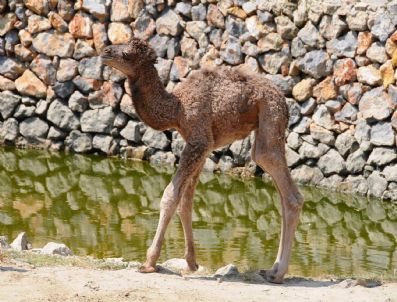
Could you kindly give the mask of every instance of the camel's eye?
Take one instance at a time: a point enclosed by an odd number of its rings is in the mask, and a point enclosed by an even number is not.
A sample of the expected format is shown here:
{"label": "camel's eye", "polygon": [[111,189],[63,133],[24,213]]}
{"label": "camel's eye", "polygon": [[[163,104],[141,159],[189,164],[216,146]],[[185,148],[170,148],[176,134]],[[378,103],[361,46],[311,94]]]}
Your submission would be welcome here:
{"label": "camel's eye", "polygon": [[124,60],[127,60],[128,58],[128,54],[126,52],[122,52],[122,56]]}

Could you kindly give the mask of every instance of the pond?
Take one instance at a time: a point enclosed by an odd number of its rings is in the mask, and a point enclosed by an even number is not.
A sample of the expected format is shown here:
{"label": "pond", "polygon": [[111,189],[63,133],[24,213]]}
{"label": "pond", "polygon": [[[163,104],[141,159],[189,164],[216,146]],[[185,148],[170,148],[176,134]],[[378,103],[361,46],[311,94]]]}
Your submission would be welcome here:
{"label": "pond", "polygon": [[[30,150],[17,150],[9,148],[0,148],[0,235],[6,235],[11,241],[19,232],[26,231],[34,247],[41,247],[49,241],[64,242],[76,255],[91,255],[98,258],[109,257],[123,257],[128,260],[143,261],[156,229],[161,194],[174,173],[174,168],[152,166],[146,163],[89,155],[76,155]],[[315,277],[323,275],[392,276],[397,268],[397,204],[353,195],[345,195],[312,188],[300,187],[306,201],[295,240],[290,268],[290,274]],[[197,188],[194,205],[193,223],[198,263],[213,270],[229,263],[234,263],[242,270],[270,268],[276,256],[280,230],[280,203],[275,187],[259,178],[244,180],[226,175],[202,174]],[[176,216],[168,230],[160,261],[184,256],[184,241],[181,223]]]}

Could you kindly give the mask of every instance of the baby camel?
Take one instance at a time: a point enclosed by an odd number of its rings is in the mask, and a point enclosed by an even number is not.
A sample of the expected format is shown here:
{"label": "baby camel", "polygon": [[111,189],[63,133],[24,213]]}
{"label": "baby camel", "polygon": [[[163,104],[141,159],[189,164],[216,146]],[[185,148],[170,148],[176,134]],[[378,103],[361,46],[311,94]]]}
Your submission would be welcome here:
{"label": "baby camel", "polygon": [[143,273],[156,272],[156,262],[159,257],[166,229],[173,215],[177,211],[183,225],[185,240],[185,256],[189,270],[197,270],[192,228],[192,201],[198,179],[208,153],[217,148],[247,136],[252,130],[256,130],[255,142],[252,151],[252,158],[257,164],[271,175],[281,197],[282,209],[282,226],[280,243],[276,260],[272,268],[262,272],[268,280],[275,283],[282,283],[287,270],[294,236],[303,200],[289,173],[285,157],[285,139],[284,134],[288,120],[288,109],[283,95],[270,81],[259,75],[250,74],[236,69],[221,67],[214,69],[205,69],[194,72],[171,93],[166,92],[154,66],[156,55],[151,46],[143,40],[133,38],[128,45],[114,45],[106,47],[101,55],[104,63],[121,71],[127,76],[131,90],[133,102],[137,113],[142,120],[151,127],[158,130],[175,128],[187,142],[182,154],[176,174],[165,190],[161,200],[159,222],[153,242],[147,252],[147,259],[140,269]]}

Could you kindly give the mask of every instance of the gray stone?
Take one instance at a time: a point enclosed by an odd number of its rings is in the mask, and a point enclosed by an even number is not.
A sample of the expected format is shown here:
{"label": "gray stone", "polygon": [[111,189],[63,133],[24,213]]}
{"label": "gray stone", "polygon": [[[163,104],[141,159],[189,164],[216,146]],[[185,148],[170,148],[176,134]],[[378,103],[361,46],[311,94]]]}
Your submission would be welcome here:
{"label": "gray stone", "polygon": [[288,65],[289,61],[289,60],[288,56],[287,56],[281,52],[276,52],[270,51],[261,56],[258,58],[259,62],[264,70],[269,73],[274,75],[278,73],[283,65]]}
{"label": "gray stone", "polygon": [[309,98],[308,100],[300,104],[301,108],[301,114],[304,115],[309,115],[313,113],[317,105],[317,103],[315,99],[313,98]]}
{"label": "gray stone", "polygon": [[36,107],[23,104],[20,104],[15,111],[14,115],[13,116],[18,119],[22,119],[25,118],[30,117],[34,114],[35,110],[35,108]]}
{"label": "gray stone", "polygon": [[53,87],[53,89],[57,96],[58,96],[65,99],[67,98],[74,92],[75,88],[75,87],[72,81],[69,81],[65,82],[57,82]]}
{"label": "gray stone", "polygon": [[86,57],[91,57],[95,55],[97,53],[96,52],[90,45],[90,44],[85,41],[81,39],[78,39],[75,45],[75,49],[73,54],[73,58],[77,60],[79,60]]}
{"label": "gray stone", "polygon": [[347,131],[339,135],[338,135],[338,136],[335,142],[335,146],[339,153],[344,157],[350,153],[354,151],[353,148],[358,148],[358,144],[356,140],[352,134],[348,131]]}
{"label": "gray stone", "polygon": [[359,110],[362,114],[363,118],[369,120],[383,120],[389,117],[393,110],[393,107],[391,103],[390,98],[383,90],[383,87],[378,87],[367,92],[363,95],[360,101],[359,106]]}
{"label": "gray stone", "polygon": [[382,84],[382,78],[379,69],[372,65],[368,65],[370,66],[363,66],[358,68],[357,73],[357,78],[359,82],[370,85],[371,86],[378,86]]}
{"label": "gray stone", "polygon": [[156,21],[156,29],[158,34],[162,34],[166,35],[177,36],[181,32],[182,28],[180,24],[180,20],[177,14],[171,9],[168,8],[164,10],[160,16]]}
{"label": "gray stone", "polygon": [[18,122],[17,120],[13,118],[8,118],[10,119],[5,120],[1,128],[0,129],[0,140],[14,142],[18,135]]}
{"label": "gray stone", "polygon": [[31,117],[22,121],[19,125],[19,130],[22,136],[26,137],[27,138],[35,138],[33,139],[41,138],[45,138],[47,134],[49,127],[47,123],[41,119],[37,117]]}
{"label": "gray stone", "polygon": [[156,63],[155,66],[157,70],[159,77],[163,84],[165,84],[168,82],[169,78],[169,76],[172,64],[172,60],[168,60],[160,58],[158,58]]}
{"label": "gray stone", "polygon": [[135,21],[134,24],[134,36],[138,38],[145,39],[149,38],[150,37],[154,34],[156,27],[155,22],[147,12],[143,10]]}
{"label": "gray stone", "polygon": [[64,244],[60,243],[49,242],[41,249],[41,253],[44,254],[58,255],[65,256],[72,256],[73,254],[71,250]]}
{"label": "gray stone", "polygon": [[299,149],[299,154],[302,159],[317,159],[324,155],[324,154],[331,148],[326,145],[321,143],[317,146],[307,142],[303,142],[300,148]]}
{"label": "gray stone", "polygon": [[150,45],[152,46],[155,51],[157,56],[160,57],[164,57],[166,53],[168,44],[170,39],[168,36],[162,36],[158,34],[156,34],[156,35],[150,38],[149,41]]}
{"label": "gray stone", "polygon": [[149,161],[151,164],[158,165],[168,165],[172,166],[175,164],[176,160],[176,159],[175,155],[171,152],[157,151],[156,153],[150,156]]}
{"label": "gray stone", "polygon": [[332,68],[332,62],[329,58],[328,54],[321,50],[317,50],[306,53],[304,57],[297,60],[297,65],[300,70],[305,73],[317,79],[327,76],[331,72]]}
{"label": "gray stone", "polygon": [[182,136],[176,131],[175,130],[172,134],[172,138],[171,147],[172,151],[177,157],[181,157],[182,152],[185,146],[185,142]]}
{"label": "gray stone", "polygon": [[102,60],[100,56],[95,56],[97,57],[86,58],[81,60],[78,67],[79,74],[83,77],[92,79],[101,80],[102,78],[102,71],[103,67]]}
{"label": "gray stone", "polygon": [[1,115],[4,120],[12,116],[13,113],[18,104],[21,102],[21,97],[8,91],[3,91],[5,92],[0,92],[0,111]]}
{"label": "gray stone", "polygon": [[84,93],[88,93],[94,90],[98,90],[100,88],[101,82],[100,82],[97,80],[84,78],[79,75],[73,79],[73,83],[77,88],[79,90]]}
{"label": "gray stone", "polygon": [[334,100],[329,100],[325,102],[325,105],[329,112],[333,113],[337,113],[341,108],[344,101],[343,99],[339,98]]}
{"label": "gray stone", "polygon": [[319,105],[312,116],[313,121],[317,124],[329,130],[331,130],[334,123],[332,119],[332,117],[325,105]]}
{"label": "gray stone", "polygon": [[56,81],[56,69],[50,58],[44,55],[38,55],[32,62],[30,65],[30,68],[45,84],[50,85],[54,85]]}
{"label": "gray stone", "polygon": [[130,10],[128,6],[129,6],[129,1],[127,0],[113,0],[112,3],[110,14],[110,20],[114,22],[130,22],[131,20]]}
{"label": "gray stone", "polygon": [[302,41],[302,40],[297,37],[296,37],[292,40],[291,45],[291,55],[296,58],[305,55],[307,51],[306,50]]}
{"label": "gray stone", "polygon": [[241,38],[245,33],[248,33],[248,31],[245,24],[242,20],[236,18],[230,15],[228,16],[227,16],[225,25],[226,29],[226,33],[237,38]]}
{"label": "gray stone", "polygon": [[298,103],[293,99],[291,98],[287,98],[286,101],[288,106],[289,112],[289,120],[288,125],[289,127],[295,124],[299,121],[301,116],[300,111],[300,107]]}
{"label": "gray stone", "polygon": [[137,120],[138,116],[135,110],[132,99],[131,98],[128,94],[124,94],[121,100],[120,105],[120,110],[124,113],[133,118]]}
{"label": "gray stone", "polygon": [[371,44],[371,45],[367,50],[366,55],[371,61],[377,63],[381,63],[381,64],[386,62],[388,58],[387,56],[385,47],[379,42],[375,42]]}
{"label": "gray stone", "polygon": [[286,150],[286,155],[287,165],[290,167],[292,167],[296,165],[300,160],[300,155],[298,153],[287,147]]}
{"label": "gray stone", "polygon": [[292,130],[297,133],[304,134],[304,133],[308,133],[309,131],[310,124],[312,123],[312,119],[309,119],[311,118],[304,116],[306,117],[302,117],[299,122],[294,125],[293,126]]}
{"label": "gray stone", "polygon": [[326,43],[328,52],[333,54],[337,56],[338,57],[347,57],[354,58],[356,52],[357,44],[357,34],[353,32],[349,32],[343,36],[334,39]]}
{"label": "gray stone", "polygon": [[287,140],[287,145],[291,148],[295,150],[299,148],[300,147],[302,143],[302,139],[300,138],[299,134],[295,132],[292,132],[288,135]]}
{"label": "gray stone", "polygon": [[56,77],[58,81],[63,82],[67,81],[72,80],[75,75],[77,74],[78,66],[78,62],[72,59],[62,59],[61,61],[60,59],[59,67],[57,71]]}
{"label": "gray stone", "polygon": [[74,130],[69,133],[69,135],[65,140],[65,146],[70,150],[74,152],[81,153],[86,153],[92,150],[92,138],[90,134],[84,133],[81,132],[77,130]]}
{"label": "gray stone", "polygon": [[233,158],[227,155],[222,155],[220,159],[219,158],[218,166],[221,172],[226,172],[230,171],[233,167],[234,166],[233,162]]}
{"label": "gray stone", "polygon": [[47,138],[53,140],[57,140],[65,138],[67,136],[66,133],[59,129],[53,126],[51,126],[48,132]]}
{"label": "gray stone", "polygon": [[379,11],[379,12],[375,14],[375,16],[368,21],[369,26],[371,30],[371,33],[382,42],[385,42],[389,36],[395,29],[394,25],[388,12],[383,12]]}
{"label": "gray stone", "polygon": [[241,140],[234,141],[230,146],[229,149],[232,153],[233,155],[234,163],[238,165],[243,165],[250,160],[250,155],[251,145],[249,137],[246,138]]}
{"label": "gray stone", "polygon": [[311,167],[307,165],[299,165],[299,166],[291,171],[292,178],[298,183],[303,184],[318,185],[324,177],[324,176],[321,171],[318,167]]}
{"label": "gray stone", "polygon": [[389,165],[384,168],[383,173],[383,174],[387,180],[388,181],[397,181],[397,164],[392,164],[394,165]]}
{"label": "gray stone", "polygon": [[155,130],[151,128],[148,128],[144,134],[142,138],[143,143],[149,147],[155,148],[156,149],[165,150],[169,147],[170,143],[170,142],[167,137],[163,132]]}
{"label": "gray stone", "polygon": [[214,278],[231,279],[240,279],[241,277],[241,275],[237,267],[233,264],[229,264],[225,266],[218,269],[213,276]]}
{"label": "gray stone", "polygon": [[58,100],[54,100],[50,105],[47,112],[47,119],[54,124],[60,128],[70,131],[76,129],[78,129],[80,125],[79,119],[77,117],[67,106],[63,104]]}
{"label": "gray stone", "polygon": [[319,184],[319,186],[328,188],[332,190],[336,190],[334,189],[337,188],[343,180],[343,177],[340,176],[336,174],[334,174],[326,178],[323,178]]}
{"label": "gray stone", "polygon": [[350,174],[358,174],[362,172],[365,165],[367,161],[365,154],[362,150],[358,149],[358,150],[350,154],[349,155],[346,161],[346,171]]}
{"label": "gray stone", "polygon": [[30,249],[28,247],[29,244],[26,233],[24,232],[20,233],[18,235],[10,245],[10,247],[14,250],[21,251]]}
{"label": "gray stone", "polygon": [[346,103],[340,111],[335,113],[334,116],[334,117],[336,121],[340,121],[345,123],[352,124],[357,118],[358,111],[357,107],[356,107],[349,103]]}
{"label": "gray stone", "polygon": [[190,3],[184,2],[178,2],[175,7],[175,12],[176,12],[183,15],[187,17],[190,17],[191,15],[192,5]]}
{"label": "gray stone", "polygon": [[274,74],[276,75],[270,74],[266,74],[265,76],[266,78],[271,80],[273,84],[274,84],[282,91],[284,95],[289,96],[292,94],[293,87],[294,87],[299,79],[300,78],[288,76],[283,76],[279,74]]}
{"label": "gray stone", "polygon": [[380,146],[394,146],[395,144],[395,135],[391,125],[391,123],[385,122],[381,122],[374,124],[371,128],[371,137],[370,141],[373,145]]}
{"label": "gray stone", "polygon": [[192,20],[195,21],[205,21],[206,19],[207,11],[206,6],[201,3],[200,4],[192,7],[191,12]]}
{"label": "gray stone", "polygon": [[6,249],[10,248],[10,245],[8,244],[8,240],[6,236],[0,236],[0,249]]}
{"label": "gray stone", "polygon": [[81,116],[80,123],[81,121],[81,128],[83,132],[109,133],[110,133],[114,122],[115,116],[114,112],[113,112],[111,107],[107,107],[103,108],[90,110],[85,111]]}
{"label": "gray stone", "polygon": [[126,126],[125,128],[120,131],[120,135],[126,139],[133,142],[137,143],[141,142],[141,138],[140,127],[139,123],[134,121],[129,121]]}
{"label": "gray stone", "polygon": [[106,154],[110,154],[112,153],[112,149],[114,142],[114,141],[113,137],[106,135],[100,134],[98,134],[94,136],[92,142],[92,146],[95,150],[96,149],[100,150]]}
{"label": "gray stone", "polygon": [[25,70],[25,67],[17,60],[9,57],[1,56],[0,57],[0,74],[8,78],[13,80],[17,79],[20,75],[22,75]]}
{"label": "gray stone", "polygon": [[71,57],[73,53],[75,44],[73,36],[69,33],[61,34],[54,32],[42,32],[37,35],[32,41],[32,45],[37,52],[42,53],[50,57],[54,56],[58,56],[62,58]]}
{"label": "gray stone", "polygon": [[377,197],[381,197],[386,189],[387,189],[387,181],[378,171],[374,171],[367,179],[368,183],[368,194]]}
{"label": "gray stone", "polygon": [[319,159],[317,163],[318,167],[319,167],[325,176],[336,173],[338,174],[342,173],[345,169],[345,162],[342,156],[334,149],[331,149]]}
{"label": "gray stone", "polygon": [[317,29],[310,21],[306,23],[306,24],[298,33],[297,37],[301,39],[303,43],[311,47],[317,47],[321,48],[321,44],[325,43],[324,42],[324,41]]}
{"label": "gray stone", "polygon": [[73,111],[82,113],[83,112],[87,109],[88,105],[88,102],[87,97],[82,94],[78,91],[75,91],[70,97],[68,103],[69,108]]}
{"label": "gray stone", "polygon": [[350,175],[346,177],[346,179],[339,185],[339,190],[350,193],[352,192],[362,194],[366,194],[368,190],[368,184],[366,179],[361,175],[356,176]]}
{"label": "gray stone", "polygon": [[121,112],[120,112],[118,113],[117,113],[115,118],[114,123],[113,125],[118,128],[123,128],[127,123],[129,119],[127,115]]}
{"label": "gray stone", "polygon": [[223,43],[222,44],[221,48],[220,55],[223,60],[229,64],[233,65],[237,65],[242,63],[243,61],[243,56],[241,50],[241,45],[239,39],[234,37],[235,36],[229,36],[227,40]]}
{"label": "gray stone", "polygon": [[41,100],[37,103],[35,113],[38,115],[44,115],[46,113],[48,106],[48,102],[44,100]]}
{"label": "gray stone", "polygon": [[373,149],[368,159],[367,163],[372,165],[381,166],[385,165],[395,160],[397,157],[396,151],[392,148],[378,147]]}

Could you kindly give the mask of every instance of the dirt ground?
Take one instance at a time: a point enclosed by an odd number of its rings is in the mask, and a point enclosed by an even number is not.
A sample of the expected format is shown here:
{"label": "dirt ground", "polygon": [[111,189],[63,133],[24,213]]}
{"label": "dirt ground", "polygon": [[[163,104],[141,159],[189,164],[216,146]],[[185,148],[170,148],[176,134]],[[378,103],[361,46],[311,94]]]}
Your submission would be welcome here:
{"label": "dirt ground", "polygon": [[149,274],[140,274],[135,269],[103,270],[70,266],[53,266],[35,267],[29,264],[13,261],[0,262],[0,302],[39,301],[69,301],[73,302],[78,301],[112,302],[119,301],[173,301],[290,301],[324,301],[397,302],[397,283],[387,283],[377,287],[369,288],[358,285],[349,288],[349,281],[337,282],[291,278],[283,285],[276,285],[264,282],[258,284],[239,281],[231,281],[209,280],[209,278],[197,276],[182,276],[161,273]]}

